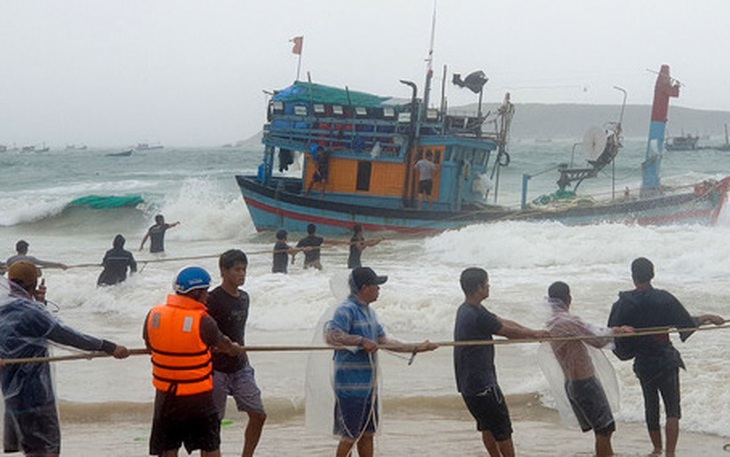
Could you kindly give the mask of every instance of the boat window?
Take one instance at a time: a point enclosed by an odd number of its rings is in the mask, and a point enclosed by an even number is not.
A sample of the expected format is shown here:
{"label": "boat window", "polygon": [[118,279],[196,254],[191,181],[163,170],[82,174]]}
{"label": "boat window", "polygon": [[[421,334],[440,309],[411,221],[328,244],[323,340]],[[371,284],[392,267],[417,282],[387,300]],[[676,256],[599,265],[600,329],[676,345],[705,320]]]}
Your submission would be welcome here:
{"label": "boat window", "polygon": [[386,118],[394,118],[395,116],[395,110],[392,108],[383,108],[383,117]]}
{"label": "boat window", "polygon": [[437,120],[438,118],[438,110],[434,109],[429,109],[428,108],[426,118],[427,116],[427,120]]}
{"label": "boat window", "polygon": [[398,122],[405,123],[406,123],[410,122],[411,118],[411,113],[409,112],[400,112],[402,113],[398,113]]}
{"label": "boat window", "polygon": [[367,116],[367,111],[365,107],[356,107],[355,110],[356,115],[359,116],[363,117]]}
{"label": "boat window", "polygon": [[453,157],[453,161],[455,162],[459,162],[463,159],[464,153],[464,149],[460,147],[455,147]]}
{"label": "boat window", "polygon": [[370,183],[372,168],[372,163],[368,161],[358,161],[357,175],[356,190],[363,191],[370,191]]}
{"label": "boat window", "polygon": [[314,107],[314,113],[317,114],[324,114],[325,112],[325,106],[322,104],[314,104],[313,109]]}
{"label": "boat window", "polygon": [[305,106],[295,106],[295,110],[294,111],[295,115],[304,116],[308,115],[307,114],[307,107]]}
{"label": "boat window", "polygon": [[279,101],[273,101],[272,104],[273,109],[275,113],[279,113],[283,112],[284,108],[284,106],[283,102]]}
{"label": "boat window", "polygon": [[343,114],[343,107],[340,105],[333,105],[333,114],[338,116],[342,116]]}
{"label": "boat window", "polygon": [[482,165],[486,165],[488,160],[489,155],[488,155],[486,151],[482,150],[479,150],[477,154],[477,159],[479,164]]}

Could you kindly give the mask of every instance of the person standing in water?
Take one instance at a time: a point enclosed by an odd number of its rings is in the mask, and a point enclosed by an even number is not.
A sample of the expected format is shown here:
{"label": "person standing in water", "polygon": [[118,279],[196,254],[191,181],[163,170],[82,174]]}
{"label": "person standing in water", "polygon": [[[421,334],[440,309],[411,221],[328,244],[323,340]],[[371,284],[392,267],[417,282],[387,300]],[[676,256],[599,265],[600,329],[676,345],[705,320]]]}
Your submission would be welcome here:
{"label": "person standing in water", "polygon": [[140,245],[140,252],[144,249],[145,242],[150,238],[150,253],[164,253],[164,241],[165,233],[168,229],[180,225],[179,221],[171,223],[166,223],[163,215],[159,214],[155,216],[155,225],[151,226],[143,238]]}
{"label": "person standing in water", "polygon": [[124,249],[125,241],[124,235],[118,234],[113,241],[113,248],[106,252],[102,262],[103,270],[98,278],[97,285],[114,285],[122,282],[127,279],[127,268],[132,273],[137,272],[137,265],[132,253]]}
{"label": "person standing in water", "polygon": [[281,229],[276,232],[276,242],[274,246],[272,269],[272,273],[281,273],[288,274],[289,255],[292,255],[292,264],[294,260],[294,255],[303,249],[293,248],[287,243],[288,232],[284,229]]}
{"label": "person standing in water", "polygon": [[65,270],[68,268],[65,264],[57,262],[53,262],[42,260],[28,254],[29,243],[24,240],[19,240],[16,244],[16,255],[9,257],[5,264],[6,269],[9,269],[15,262],[22,261],[26,261],[42,268],[59,268]]}
{"label": "person standing in water", "polygon": [[[653,454],[659,454],[663,451],[662,436],[660,426],[660,394],[663,402],[666,419],[665,427],[666,445],[665,451],[667,456],[675,456],[679,432],[679,421],[681,417],[679,368],[686,368],[679,353],[673,346],[667,333],[651,335],[617,339],[613,352],[620,360],[628,360],[634,357],[633,369],[640,383],[644,400],[645,417],[648,433],[653,446]],[[682,329],[693,329],[704,324],[722,325],[726,321],[718,315],[708,314],[692,317],[679,300],[669,292],[653,288],[651,282],[654,277],[654,266],[650,260],[641,257],[634,260],[631,265],[631,272],[635,290],[620,292],[618,301],[613,304],[608,321],[608,326],[631,326],[638,330],[657,327],[668,327]],[[679,332],[680,340],[684,342],[693,334],[693,330]]]}
{"label": "person standing in water", "polygon": [[382,241],[380,239],[368,241],[365,240],[363,233],[363,229],[361,225],[358,224],[353,227],[353,234],[350,240],[350,249],[348,259],[348,268],[351,269],[356,268],[361,266],[361,257],[362,253],[367,247],[371,247],[376,245]]}
{"label": "person standing in water", "polygon": [[[266,414],[259,389],[254,378],[254,371],[245,352],[235,356],[213,353],[214,386],[213,397],[220,420],[224,420],[228,395],[234,398],[239,411],[245,411],[248,416],[248,423],[245,430],[242,457],[252,457],[259,441],[266,418]],[[207,301],[208,314],[216,321],[221,332],[237,344],[245,347],[245,329],[248,316],[250,302],[248,293],[240,288],[245,283],[248,261],[244,252],[236,249],[225,251],[219,258],[219,265],[222,284],[210,292]]]}

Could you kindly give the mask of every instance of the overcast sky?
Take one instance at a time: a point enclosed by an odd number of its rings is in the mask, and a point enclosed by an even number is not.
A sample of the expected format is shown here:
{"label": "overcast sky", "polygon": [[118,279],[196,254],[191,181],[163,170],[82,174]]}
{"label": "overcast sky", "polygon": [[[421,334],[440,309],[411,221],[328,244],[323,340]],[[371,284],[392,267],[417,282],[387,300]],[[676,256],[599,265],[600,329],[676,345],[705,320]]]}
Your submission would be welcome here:
{"label": "overcast sky", "polygon": [[[56,148],[69,143],[124,146],[139,142],[161,142],[167,145],[218,145],[255,135],[264,121],[266,97],[262,91],[284,88],[295,80],[297,59],[291,52],[290,38],[303,34],[302,80],[308,70],[315,82],[386,95],[408,97],[411,91],[397,80],[410,78],[422,88],[430,34],[433,0],[0,0],[0,144],[24,145],[45,142]],[[700,109],[730,110],[729,0],[552,0],[438,0],[434,62],[436,77],[433,99],[437,102],[444,64],[451,74],[483,70],[489,76],[484,101],[497,102],[510,90],[514,102],[619,104],[622,96],[611,87],[618,84],[629,92],[628,104],[650,104],[655,76],[647,71],[666,63],[685,86],[676,105]],[[451,106],[476,102],[474,94],[450,85],[446,90]]]}

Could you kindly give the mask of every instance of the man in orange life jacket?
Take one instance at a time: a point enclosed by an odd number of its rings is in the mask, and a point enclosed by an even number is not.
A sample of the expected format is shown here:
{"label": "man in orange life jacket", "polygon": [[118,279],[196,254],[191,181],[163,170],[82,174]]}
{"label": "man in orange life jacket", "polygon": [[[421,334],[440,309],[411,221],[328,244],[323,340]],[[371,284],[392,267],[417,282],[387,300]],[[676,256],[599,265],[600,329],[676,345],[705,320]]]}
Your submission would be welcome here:
{"label": "man in orange life jacket", "polygon": [[211,279],[209,274],[201,267],[186,267],[179,271],[172,285],[176,293],[168,295],[167,303],[153,308],[146,317],[143,336],[147,346],[152,351],[153,381],[156,391],[154,415],[150,443],[150,454],[165,457],[176,457],[179,449],[183,443],[188,453],[200,448],[202,457],[220,457],[220,422],[213,398],[213,374],[210,348],[231,355],[242,354],[242,347],[234,343],[220,332],[216,323],[207,313],[206,303]]}

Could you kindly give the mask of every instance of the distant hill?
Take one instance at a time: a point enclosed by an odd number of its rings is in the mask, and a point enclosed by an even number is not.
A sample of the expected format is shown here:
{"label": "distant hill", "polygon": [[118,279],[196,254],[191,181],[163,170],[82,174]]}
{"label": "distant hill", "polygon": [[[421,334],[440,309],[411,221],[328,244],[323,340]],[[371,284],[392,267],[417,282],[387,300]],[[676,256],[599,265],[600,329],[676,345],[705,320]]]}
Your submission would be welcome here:
{"label": "distant hill", "polygon": [[[552,104],[517,104],[511,132],[513,138],[556,139],[580,139],[588,128],[595,126],[601,126],[610,121],[618,121],[621,109],[620,105]],[[711,136],[724,140],[724,124],[730,124],[730,111],[716,111],[700,110],[670,105],[667,136],[676,136],[684,134],[698,135],[702,137]],[[647,105],[626,105],[623,122],[624,136],[630,138],[647,137],[650,119],[651,107]],[[477,104],[453,108],[458,112],[476,112]],[[485,105],[485,110],[495,112],[498,105]]]}

